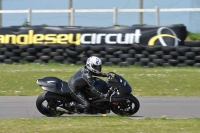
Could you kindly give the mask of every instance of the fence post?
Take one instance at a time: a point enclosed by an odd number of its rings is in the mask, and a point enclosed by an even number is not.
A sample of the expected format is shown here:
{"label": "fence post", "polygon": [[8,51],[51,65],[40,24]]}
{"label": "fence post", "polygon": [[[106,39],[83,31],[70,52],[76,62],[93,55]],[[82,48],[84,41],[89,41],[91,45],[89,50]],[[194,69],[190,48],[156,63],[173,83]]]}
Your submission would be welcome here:
{"label": "fence post", "polygon": [[32,13],[32,11],[29,7],[28,12],[27,21],[28,25],[31,25]]}
{"label": "fence post", "polygon": [[113,10],[114,10],[113,13],[113,25],[117,25],[117,12],[118,12],[116,7],[114,7]]}
{"label": "fence post", "polygon": [[160,24],[160,10],[158,6],[154,7],[156,8],[156,25],[159,26]]}
{"label": "fence post", "polygon": [[[1,12],[0,14],[0,27],[2,27],[2,16],[3,16]],[[0,10],[2,10],[2,0],[0,0]]]}
{"label": "fence post", "polygon": [[74,26],[74,10],[75,9],[71,8],[71,13],[70,11],[71,17],[70,22],[70,26]]}

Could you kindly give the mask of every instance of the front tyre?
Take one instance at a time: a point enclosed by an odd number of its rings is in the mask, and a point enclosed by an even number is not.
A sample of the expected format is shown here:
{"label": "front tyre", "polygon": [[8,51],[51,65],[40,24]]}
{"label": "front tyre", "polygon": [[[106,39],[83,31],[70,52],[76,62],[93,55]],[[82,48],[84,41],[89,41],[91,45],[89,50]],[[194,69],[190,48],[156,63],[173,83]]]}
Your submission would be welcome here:
{"label": "front tyre", "polygon": [[129,96],[125,98],[125,100],[117,104],[114,104],[111,110],[112,110],[112,112],[118,115],[123,116],[130,116],[134,115],[138,111],[140,107],[140,103],[139,103],[138,99],[131,94]]}
{"label": "front tyre", "polygon": [[55,94],[54,94],[50,92],[43,92],[43,93],[39,95],[36,101],[36,106],[39,112],[49,117],[53,117],[60,116],[64,114],[63,112],[56,111],[56,107],[63,104],[63,99]]}

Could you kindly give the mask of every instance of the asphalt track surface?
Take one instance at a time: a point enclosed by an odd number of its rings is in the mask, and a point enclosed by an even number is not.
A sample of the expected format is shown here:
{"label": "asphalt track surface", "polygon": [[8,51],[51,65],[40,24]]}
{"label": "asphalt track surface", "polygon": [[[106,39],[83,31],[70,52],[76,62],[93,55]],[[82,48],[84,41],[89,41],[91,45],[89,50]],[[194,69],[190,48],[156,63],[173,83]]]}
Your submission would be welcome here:
{"label": "asphalt track surface", "polygon": [[[200,97],[137,97],[140,102],[141,106],[139,111],[132,117],[134,118],[159,118],[163,117],[170,118],[200,118]],[[36,108],[35,103],[37,97],[35,96],[1,96],[0,99],[0,118],[41,118],[46,117],[41,114],[40,114]],[[111,113],[109,114],[106,115],[108,116],[112,116],[116,114]],[[69,115],[63,115],[63,117],[68,117]],[[95,116],[93,115],[89,115],[90,117]],[[82,116],[84,115],[79,115]]]}

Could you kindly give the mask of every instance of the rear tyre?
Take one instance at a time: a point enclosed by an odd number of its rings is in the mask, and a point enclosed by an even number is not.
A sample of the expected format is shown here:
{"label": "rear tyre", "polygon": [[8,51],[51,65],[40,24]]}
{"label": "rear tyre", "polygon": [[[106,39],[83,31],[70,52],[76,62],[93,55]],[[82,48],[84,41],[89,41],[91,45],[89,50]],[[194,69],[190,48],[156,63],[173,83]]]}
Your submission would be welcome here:
{"label": "rear tyre", "polygon": [[64,103],[63,99],[55,94],[54,94],[50,92],[43,92],[43,93],[39,95],[36,101],[36,106],[39,112],[49,117],[56,117],[60,116],[64,114],[63,112],[56,111],[56,107],[57,107],[64,104]]}
{"label": "rear tyre", "polygon": [[131,94],[122,102],[121,102],[117,105],[113,105],[112,109],[111,107],[112,112],[118,115],[123,116],[132,116],[134,114],[138,112],[136,111],[138,111],[140,107],[140,103],[139,103],[138,99]]}

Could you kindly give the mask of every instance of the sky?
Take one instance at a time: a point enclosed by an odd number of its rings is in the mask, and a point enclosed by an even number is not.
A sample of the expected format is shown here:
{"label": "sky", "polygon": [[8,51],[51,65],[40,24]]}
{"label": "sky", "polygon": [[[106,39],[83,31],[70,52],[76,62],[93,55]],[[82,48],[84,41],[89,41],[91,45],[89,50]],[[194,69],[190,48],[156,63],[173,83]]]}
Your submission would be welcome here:
{"label": "sky", "polygon": [[[47,9],[68,9],[68,0],[3,0],[3,10],[23,10],[31,8],[32,9],[36,9],[40,10]],[[200,27],[199,23],[200,17],[200,12],[171,12],[169,13],[165,12],[160,14],[160,25],[163,26],[175,24],[184,24],[187,28],[187,30],[194,32],[200,32]],[[139,0],[73,0],[73,9],[110,9],[114,7],[122,9],[139,9]],[[74,20],[74,26],[98,26],[107,27],[113,25],[113,13],[75,13]],[[157,6],[160,8],[185,8],[200,7],[200,0],[143,0],[143,9],[151,9]],[[68,13],[34,13],[32,16],[32,25],[37,25],[46,24],[52,26],[68,26]],[[3,27],[21,25],[27,20],[27,14],[3,14]],[[139,13],[118,13],[118,19],[117,21],[119,25],[131,26],[135,24],[139,24]],[[149,25],[156,25],[156,20],[155,13],[143,13],[143,23]]]}

